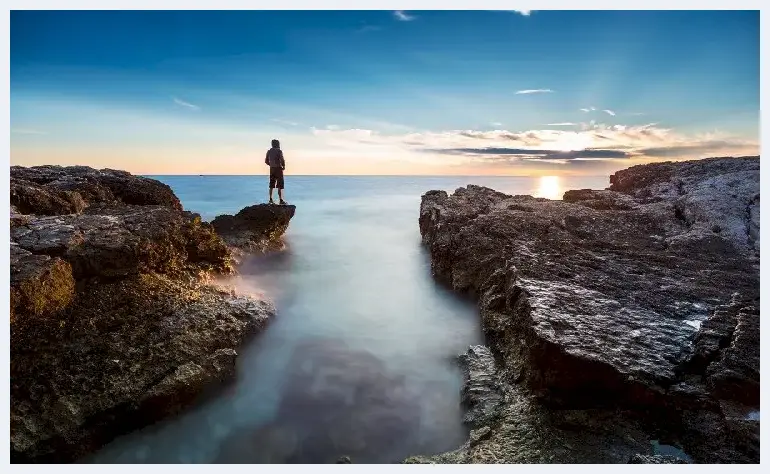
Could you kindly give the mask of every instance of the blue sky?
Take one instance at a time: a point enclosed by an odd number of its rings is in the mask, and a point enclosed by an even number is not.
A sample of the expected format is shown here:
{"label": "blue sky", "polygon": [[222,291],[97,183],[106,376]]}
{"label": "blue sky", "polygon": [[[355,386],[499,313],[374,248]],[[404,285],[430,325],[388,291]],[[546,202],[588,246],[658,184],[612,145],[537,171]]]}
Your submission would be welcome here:
{"label": "blue sky", "polygon": [[369,174],[576,174],[603,172],[647,161],[757,152],[759,111],[759,13],[747,11],[535,11],[526,15],[511,11],[324,11],[206,12],[161,11],[53,12],[11,12],[11,160],[13,164],[84,164],[122,168],[139,173],[262,173],[261,157],[271,137],[281,138],[291,169],[298,173]]}

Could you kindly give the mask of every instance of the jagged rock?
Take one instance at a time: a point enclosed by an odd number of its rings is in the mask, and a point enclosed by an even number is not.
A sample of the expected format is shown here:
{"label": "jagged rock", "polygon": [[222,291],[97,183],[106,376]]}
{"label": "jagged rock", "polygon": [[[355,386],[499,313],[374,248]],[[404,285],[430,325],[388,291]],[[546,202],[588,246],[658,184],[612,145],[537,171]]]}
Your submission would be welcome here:
{"label": "jagged rock", "polygon": [[74,302],[54,320],[38,322],[34,331],[11,328],[11,448],[13,461],[61,462],[73,460],[96,449],[115,437],[179,411],[209,386],[232,376],[237,348],[251,335],[263,328],[274,311],[269,304],[207,286],[174,281],[165,276],[140,275],[113,283],[94,283],[81,290]]}
{"label": "jagged rock", "polygon": [[245,207],[234,216],[230,215],[219,215],[211,223],[218,234],[231,246],[237,249],[248,252],[258,252],[281,247],[280,238],[285,232],[289,225],[290,220],[294,215],[297,206],[289,205],[280,205],[261,204]]}
{"label": "jagged rock", "polygon": [[705,368],[705,373],[708,385],[719,399],[734,400],[749,406],[759,406],[760,393],[759,352],[760,342],[759,301],[741,301],[737,298],[729,304],[718,308],[707,321],[702,324],[695,341],[696,360],[702,361],[700,365]]}
{"label": "jagged rock", "polygon": [[210,225],[193,213],[185,212],[169,187],[156,181],[113,170],[95,170],[85,167],[45,167],[28,168],[12,167],[10,228],[11,280],[11,459],[15,462],[70,462],[95,450],[113,438],[152,423],[187,406],[209,389],[233,377],[237,350],[249,336],[260,331],[274,312],[269,303],[229,292],[207,284],[210,275],[232,272],[231,251]]}
{"label": "jagged rock", "polygon": [[[675,433],[687,426],[683,442],[698,460],[742,461],[759,460],[750,434],[740,437],[748,448],[736,447],[732,440],[718,451],[705,448],[706,426],[722,435],[737,423],[726,421],[717,398],[754,404],[759,371],[758,346],[758,268],[759,157],[717,159],[639,166],[614,174],[610,191],[580,190],[566,193],[564,202],[524,196],[511,196],[471,184],[452,193],[429,191],[422,198],[419,223],[424,244],[430,248],[432,273],[460,292],[470,292],[478,297],[484,331],[506,382],[521,382],[550,407],[623,407],[656,416]],[[508,451],[509,442],[495,425],[489,442],[479,443],[505,461],[523,458]],[[728,319],[717,314],[732,301],[742,302]],[[503,409],[503,421],[513,406],[522,402],[507,401]],[[702,413],[714,414],[709,423],[695,422]],[[696,341],[698,326],[709,317]],[[474,459],[467,449],[463,459]]]}
{"label": "jagged rock", "polygon": [[464,416],[464,421],[476,427],[481,427],[493,421],[499,414],[499,410],[503,401],[503,390],[497,374],[494,358],[489,348],[482,346],[471,346],[466,353],[460,356],[459,360],[465,372],[466,381],[462,389],[462,402],[466,405],[467,410]]}
{"label": "jagged rock", "polygon": [[85,207],[85,203],[80,195],[76,192],[59,190],[46,188],[35,183],[19,179],[12,179],[10,185],[11,203],[24,213],[30,213],[34,210],[36,214],[50,215],[67,214],[81,212]]}
{"label": "jagged rock", "polygon": [[12,228],[19,225],[23,225],[27,223],[29,218],[18,211],[15,206],[11,205],[10,210],[10,227]]}
{"label": "jagged rock", "polygon": [[[677,192],[678,209],[662,190],[647,194],[660,197],[649,202],[637,200],[632,208],[584,206],[579,198],[572,203],[506,195],[476,185],[458,189],[451,197],[440,191],[424,195],[419,219],[423,240],[430,247],[433,273],[461,291],[473,291],[479,295],[484,328],[491,340],[493,350],[499,351],[513,380],[524,379],[529,385],[555,401],[583,404],[621,399],[632,404],[660,404],[665,396],[665,389],[675,381],[677,368],[686,361],[694,330],[688,322],[704,320],[713,306],[729,300],[735,291],[750,297],[758,292],[757,259],[746,241],[746,204],[757,185],[758,160],[737,160],[738,168],[725,166],[718,160],[697,168],[702,174],[694,174],[691,165]],[[705,198],[705,182],[730,183],[741,188],[722,198],[717,210],[707,211],[703,203],[719,200]],[[743,237],[733,232],[712,233],[711,226],[734,218],[744,223]],[[699,230],[678,218],[678,211],[697,216]],[[620,181],[637,194],[645,193],[630,186],[627,172]],[[733,170],[736,176],[714,176],[726,169]],[[611,191],[591,196],[592,203],[598,195],[611,196]],[[627,196],[618,196],[614,201],[628,202]],[[740,216],[725,215],[731,209]],[[687,196],[691,188],[696,196]]]}
{"label": "jagged rock", "polygon": [[633,198],[624,194],[603,190],[581,189],[583,190],[569,190],[564,193],[563,197],[563,201],[576,203],[599,210],[630,210],[637,206]]}
{"label": "jagged rock", "polygon": [[153,179],[132,175],[124,171],[106,169],[98,170],[83,166],[44,166],[28,167],[12,166],[10,171],[11,201],[23,214],[59,215],[82,212],[87,206],[99,203],[116,203],[140,205],[159,205],[178,210],[182,209],[181,203],[169,186]]}
{"label": "jagged rock", "polygon": [[686,224],[687,230],[671,240],[671,245],[681,242],[687,245],[705,243],[718,225],[718,234],[740,249],[751,249],[758,253],[758,243],[752,235],[759,235],[759,157],[741,157],[737,158],[717,158],[679,162],[670,162],[636,166],[619,171],[610,177],[611,190],[628,194],[641,202],[653,202],[657,201],[672,202],[679,218]]}
{"label": "jagged rock", "polygon": [[71,264],[76,279],[98,276],[105,277],[125,276],[144,272],[177,273],[190,270],[192,266],[223,272],[230,272],[230,254],[225,245],[208,224],[188,219],[179,211],[160,206],[122,206],[88,208],[87,213],[42,217],[30,217],[25,225],[18,225],[11,229],[11,238],[20,248],[36,254],[62,258]]}

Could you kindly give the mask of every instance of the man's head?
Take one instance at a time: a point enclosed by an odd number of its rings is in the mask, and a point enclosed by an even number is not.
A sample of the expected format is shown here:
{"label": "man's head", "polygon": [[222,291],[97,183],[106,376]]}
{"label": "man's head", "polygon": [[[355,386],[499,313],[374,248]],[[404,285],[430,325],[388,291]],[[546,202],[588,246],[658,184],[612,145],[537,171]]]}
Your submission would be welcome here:
{"label": "man's head", "polygon": [[279,140],[275,139],[274,138],[271,142],[271,146],[274,148],[279,148],[280,146]]}

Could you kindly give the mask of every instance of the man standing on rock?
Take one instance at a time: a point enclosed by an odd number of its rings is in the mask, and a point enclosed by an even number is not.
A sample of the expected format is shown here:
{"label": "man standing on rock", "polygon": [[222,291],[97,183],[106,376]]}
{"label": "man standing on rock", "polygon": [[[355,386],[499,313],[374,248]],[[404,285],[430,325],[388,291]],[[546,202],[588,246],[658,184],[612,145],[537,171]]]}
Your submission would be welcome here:
{"label": "man standing on rock", "polygon": [[274,205],[273,196],[273,189],[278,187],[279,203],[283,205],[289,204],[283,199],[284,181],[283,171],[285,170],[285,163],[282,151],[280,148],[280,144],[277,139],[273,139],[271,143],[272,147],[266,152],[265,164],[270,167],[269,188],[269,203]]}

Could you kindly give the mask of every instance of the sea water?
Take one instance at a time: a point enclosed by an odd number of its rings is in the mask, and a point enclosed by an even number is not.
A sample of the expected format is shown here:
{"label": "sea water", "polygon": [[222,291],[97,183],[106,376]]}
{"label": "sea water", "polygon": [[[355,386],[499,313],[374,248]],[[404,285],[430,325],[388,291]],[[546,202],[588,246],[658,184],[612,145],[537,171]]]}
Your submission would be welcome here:
{"label": "sea water", "polygon": [[[460,404],[461,373],[455,358],[473,344],[483,343],[475,304],[437,284],[431,276],[429,257],[420,241],[418,222],[420,196],[431,188],[451,191],[468,184],[484,185],[509,194],[529,194],[558,200],[566,189],[607,187],[607,177],[574,178],[484,177],[330,177],[286,175],[286,200],[298,207],[284,238],[284,251],[244,259],[237,277],[227,282],[243,292],[263,296],[274,302],[278,313],[267,329],[240,350],[235,382],[176,416],[117,439],[84,461],[115,463],[239,463],[332,462],[346,454],[356,463],[397,462],[413,454],[433,454],[458,448],[467,437]],[[171,186],[187,210],[200,213],[204,221],[267,200],[267,176],[153,176]]]}

